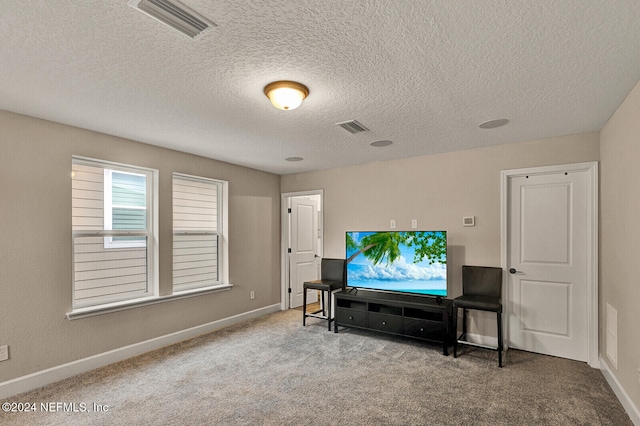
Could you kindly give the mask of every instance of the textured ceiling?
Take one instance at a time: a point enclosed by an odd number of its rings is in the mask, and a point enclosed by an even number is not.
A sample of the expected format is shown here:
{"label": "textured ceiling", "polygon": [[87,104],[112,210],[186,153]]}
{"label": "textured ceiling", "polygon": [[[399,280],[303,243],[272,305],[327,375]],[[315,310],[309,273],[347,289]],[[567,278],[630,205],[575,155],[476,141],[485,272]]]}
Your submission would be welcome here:
{"label": "textured ceiling", "polygon": [[[600,130],[640,77],[640,0],[449,0],[444,1],[266,0],[182,0],[187,5],[219,25],[197,42],[128,6],[126,0],[0,0],[0,109],[7,110],[280,174],[343,166]],[[264,85],[279,79],[297,80],[308,86],[311,93],[298,110],[282,111],[273,108],[263,93]],[[371,131],[352,135],[334,124],[355,118]],[[508,117],[509,125],[491,131],[477,128],[482,121]],[[375,149],[368,144],[381,139],[393,140],[393,145]],[[303,161],[292,163],[283,159],[303,156]]]}

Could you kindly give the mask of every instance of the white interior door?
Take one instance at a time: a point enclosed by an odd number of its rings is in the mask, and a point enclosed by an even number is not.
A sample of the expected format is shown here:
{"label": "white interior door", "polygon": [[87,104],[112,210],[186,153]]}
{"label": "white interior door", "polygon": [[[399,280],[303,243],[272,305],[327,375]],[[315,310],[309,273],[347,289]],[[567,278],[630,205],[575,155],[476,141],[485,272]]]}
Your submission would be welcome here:
{"label": "white interior door", "polygon": [[594,240],[590,226],[592,201],[589,172],[581,170],[576,171],[545,173],[512,176],[507,179],[507,286],[508,302],[507,323],[509,347],[539,353],[582,361],[589,361],[590,320],[598,312],[588,312],[593,307],[590,303],[590,246]]}
{"label": "white interior door", "polygon": [[[290,244],[291,251],[290,256],[290,308],[302,306],[303,300],[303,282],[318,279],[317,245],[318,241],[318,202],[310,198],[295,197],[291,199]],[[309,292],[307,303],[317,302],[317,292]]]}

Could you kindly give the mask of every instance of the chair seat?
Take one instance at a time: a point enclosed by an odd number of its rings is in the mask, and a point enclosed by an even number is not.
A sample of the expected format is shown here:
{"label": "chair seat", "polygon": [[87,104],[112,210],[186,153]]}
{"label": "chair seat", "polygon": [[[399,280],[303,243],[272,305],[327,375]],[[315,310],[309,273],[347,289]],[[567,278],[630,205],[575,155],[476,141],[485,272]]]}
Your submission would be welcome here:
{"label": "chair seat", "polygon": [[454,308],[458,307],[461,308],[482,310],[485,311],[502,312],[502,305],[499,298],[487,296],[475,295],[463,295],[458,297],[453,300],[453,304]]}
{"label": "chair seat", "polygon": [[[320,280],[303,281],[303,326],[306,326],[306,317],[312,317],[327,320],[328,326],[328,330],[331,331],[331,323],[336,320],[332,316],[332,299],[334,291],[343,290],[346,280],[346,261],[343,259],[337,259],[323,258],[321,262]],[[307,298],[308,290],[316,290],[321,292],[320,297],[321,310],[311,313],[307,313]],[[326,295],[327,303],[324,302]]]}
{"label": "chair seat", "polygon": [[343,289],[343,282],[334,280],[314,280],[312,281],[307,281],[303,283],[303,289],[309,289],[325,291],[334,291],[338,289]]}

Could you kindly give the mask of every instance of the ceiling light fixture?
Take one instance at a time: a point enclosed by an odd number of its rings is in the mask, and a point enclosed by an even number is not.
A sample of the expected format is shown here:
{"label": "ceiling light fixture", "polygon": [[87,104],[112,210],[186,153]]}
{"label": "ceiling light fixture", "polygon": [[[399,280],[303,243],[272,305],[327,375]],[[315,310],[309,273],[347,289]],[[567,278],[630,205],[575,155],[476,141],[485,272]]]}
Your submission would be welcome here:
{"label": "ceiling light fixture", "polygon": [[275,107],[281,110],[292,110],[298,108],[304,99],[308,96],[309,92],[308,88],[304,85],[300,83],[292,81],[278,81],[268,84],[264,89],[264,93]]}

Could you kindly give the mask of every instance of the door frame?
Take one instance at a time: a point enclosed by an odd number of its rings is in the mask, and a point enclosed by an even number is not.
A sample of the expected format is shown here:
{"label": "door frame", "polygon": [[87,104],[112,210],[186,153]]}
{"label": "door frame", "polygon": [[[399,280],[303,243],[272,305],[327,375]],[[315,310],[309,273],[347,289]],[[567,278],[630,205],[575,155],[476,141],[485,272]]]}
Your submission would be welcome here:
{"label": "door frame", "polygon": [[[509,237],[508,232],[508,183],[510,178],[532,175],[551,174],[562,172],[587,172],[587,203],[588,207],[587,216],[587,313],[588,365],[594,368],[599,368],[599,324],[598,319],[599,315],[598,294],[598,228],[598,162],[584,162],[571,164],[535,167],[509,170],[502,170],[500,178],[501,204],[501,264],[504,271],[508,270]],[[508,302],[504,305],[507,310],[511,309],[510,303],[511,297],[509,286],[508,287],[509,277],[506,273],[503,282],[503,299]],[[509,335],[508,315],[504,315],[506,337]],[[508,337],[505,346],[509,346]]]}
{"label": "door frame", "polygon": [[281,301],[280,310],[289,310],[288,286],[289,278],[289,269],[288,242],[290,238],[289,215],[288,211],[289,205],[289,200],[292,198],[316,195],[320,196],[320,204],[319,206],[320,214],[318,218],[320,224],[318,232],[318,238],[323,241],[324,224],[323,220],[324,210],[324,204],[323,189],[311,190],[295,192],[281,193]]}

